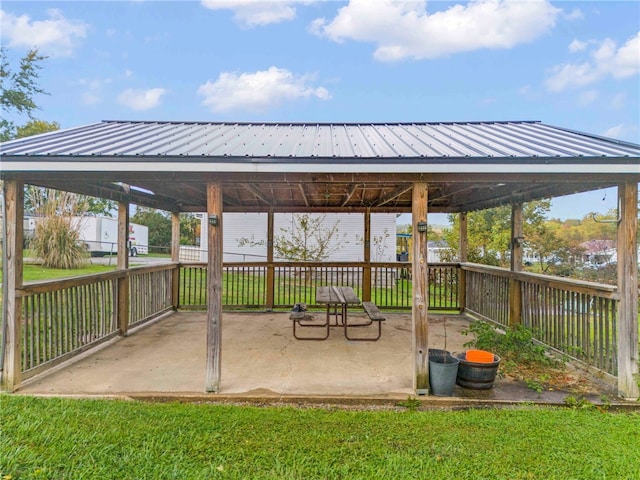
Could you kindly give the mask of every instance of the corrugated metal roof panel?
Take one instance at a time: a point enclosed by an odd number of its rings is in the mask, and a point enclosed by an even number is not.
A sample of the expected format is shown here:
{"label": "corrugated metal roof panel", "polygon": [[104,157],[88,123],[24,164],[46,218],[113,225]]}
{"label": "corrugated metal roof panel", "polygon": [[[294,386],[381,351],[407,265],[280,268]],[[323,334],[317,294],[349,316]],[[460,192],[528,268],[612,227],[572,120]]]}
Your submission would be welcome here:
{"label": "corrugated metal roof panel", "polygon": [[244,123],[167,122],[106,121],[3,143],[0,147],[1,155],[52,156],[146,156],[245,158],[295,158],[302,159],[330,158],[345,159],[372,158],[391,159],[414,158],[510,158],[555,157],[564,158],[587,157],[640,157],[640,145],[633,144],[533,122],[398,123],[394,124]]}

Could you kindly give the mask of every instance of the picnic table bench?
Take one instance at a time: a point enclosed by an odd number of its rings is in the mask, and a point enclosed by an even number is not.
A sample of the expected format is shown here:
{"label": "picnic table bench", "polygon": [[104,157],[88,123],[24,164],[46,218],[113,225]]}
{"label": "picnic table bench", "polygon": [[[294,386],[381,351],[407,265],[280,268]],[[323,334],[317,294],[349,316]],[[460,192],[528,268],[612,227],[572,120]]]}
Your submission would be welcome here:
{"label": "picnic table bench", "polygon": [[[345,337],[352,341],[377,341],[381,336],[381,325],[385,318],[376,305],[372,302],[368,301],[361,304],[370,320],[365,323],[349,323],[347,316],[347,308],[349,304],[360,304],[361,302],[351,287],[323,286],[316,289],[316,302],[326,304],[327,308],[324,323],[316,323],[311,316],[296,308],[290,315],[293,325],[293,333],[295,338],[301,340],[324,340],[328,338],[331,327],[343,327]],[[349,328],[365,327],[373,324],[373,322],[378,322],[377,335],[373,337],[353,337],[349,335]],[[300,336],[297,332],[297,327],[312,327],[325,329],[324,336]]]}

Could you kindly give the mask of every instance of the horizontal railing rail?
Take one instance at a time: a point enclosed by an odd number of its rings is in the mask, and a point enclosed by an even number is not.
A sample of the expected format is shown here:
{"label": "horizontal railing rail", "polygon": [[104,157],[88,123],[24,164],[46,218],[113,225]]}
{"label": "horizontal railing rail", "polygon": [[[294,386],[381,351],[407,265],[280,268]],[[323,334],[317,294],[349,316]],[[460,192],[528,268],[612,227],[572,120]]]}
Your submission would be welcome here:
{"label": "horizontal railing rail", "polygon": [[129,326],[137,326],[172,308],[171,277],[174,270],[178,268],[177,263],[150,266],[135,267],[125,271],[117,270],[110,272],[39,282],[26,283],[17,293],[22,300],[21,359],[22,377],[26,379],[60,362],[79,354],[88,349],[112,338],[118,333],[117,315],[118,297],[118,281],[129,276]]}
{"label": "horizontal railing rail", "polygon": [[129,275],[129,296],[130,300],[129,313],[129,327],[134,327],[153,319],[162,314],[173,309],[172,292],[172,274],[179,267],[175,264],[158,265],[132,268]]}
{"label": "horizontal railing rail", "polygon": [[[617,375],[617,305],[619,298],[616,287],[612,286],[478,265],[449,263],[428,265],[429,306],[431,310],[456,311],[460,309],[459,296],[464,293],[464,312],[506,327],[514,322],[514,311],[518,316],[517,321],[533,329],[540,342],[611,375]],[[122,279],[129,279],[129,326],[138,326],[176,307],[183,309],[207,309],[207,263],[167,263],[50,281],[25,284],[16,294],[22,299],[22,329],[21,354],[23,378],[27,378],[45,368],[118,335],[118,286]],[[315,300],[315,287],[326,285],[351,286],[362,300],[371,300],[383,309],[403,311],[412,307],[412,270],[409,262],[346,263],[284,262],[225,263],[222,279],[223,305],[226,309],[287,309],[298,303],[305,303],[311,308],[322,308]],[[459,291],[464,283],[465,292]]]}
{"label": "horizontal railing rail", "polygon": [[[290,308],[297,303],[304,303],[313,308],[324,307],[315,300],[315,287],[328,285],[352,287],[358,296],[364,300],[371,300],[381,308],[403,310],[412,308],[412,279],[411,262],[381,262],[368,264],[364,262],[348,263],[336,262],[330,263],[308,262],[241,262],[224,264],[222,277],[223,305],[226,309],[249,309],[266,308],[283,309]],[[430,309],[458,311],[459,281],[458,264],[429,265]],[[180,263],[180,288],[179,309],[206,309],[206,296],[207,267],[206,263]],[[272,305],[267,304],[269,296],[268,275],[270,268],[273,272]],[[370,269],[370,276],[365,275],[366,269]],[[367,287],[365,278],[371,278]]]}
{"label": "horizontal railing rail", "polygon": [[588,282],[525,272],[513,272],[498,268],[472,264],[462,264],[461,268],[465,271],[467,280],[466,307],[467,312],[505,327],[514,321],[509,317],[512,310],[510,291],[512,283],[518,291],[520,304],[515,311],[520,311],[519,323],[532,329],[538,341],[589,366],[611,375],[617,376],[617,307],[619,295],[615,286]]}
{"label": "horizontal railing rail", "polygon": [[25,379],[60,361],[64,360],[114,336],[117,331],[116,309],[117,301],[117,280],[122,273],[111,272],[103,275],[94,275],[26,285],[18,292],[22,300],[22,317],[21,368]]}

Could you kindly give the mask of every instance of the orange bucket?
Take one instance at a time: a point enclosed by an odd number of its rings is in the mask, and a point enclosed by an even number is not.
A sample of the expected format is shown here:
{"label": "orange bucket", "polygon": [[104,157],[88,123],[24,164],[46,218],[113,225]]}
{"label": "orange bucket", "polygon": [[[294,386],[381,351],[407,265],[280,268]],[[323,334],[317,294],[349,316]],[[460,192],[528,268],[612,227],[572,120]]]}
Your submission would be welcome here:
{"label": "orange bucket", "polygon": [[490,352],[481,350],[468,350],[466,353],[465,359],[470,362],[481,363],[492,363],[494,360],[494,354]]}

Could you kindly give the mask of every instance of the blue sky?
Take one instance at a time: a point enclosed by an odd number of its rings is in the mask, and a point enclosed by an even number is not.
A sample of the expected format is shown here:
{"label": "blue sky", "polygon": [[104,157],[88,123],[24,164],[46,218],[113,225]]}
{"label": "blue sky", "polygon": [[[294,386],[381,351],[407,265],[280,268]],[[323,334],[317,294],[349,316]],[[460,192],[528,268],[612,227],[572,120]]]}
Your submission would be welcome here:
{"label": "blue sky", "polygon": [[[41,86],[51,95],[38,97],[40,119],[59,122],[63,128],[106,120],[174,120],[354,122],[532,120],[640,143],[640,1],[561,2],[538,0],[415,1],[353,0],[346,2],[308,0],[259,2],[245,0],[32,2],[1,2],[1,40],[13,62],[34,46],[47,56],[40,75]],[[604,212],[616,206],[616,189],[554,200],[552,216],[578,218],[590,211]]]}

